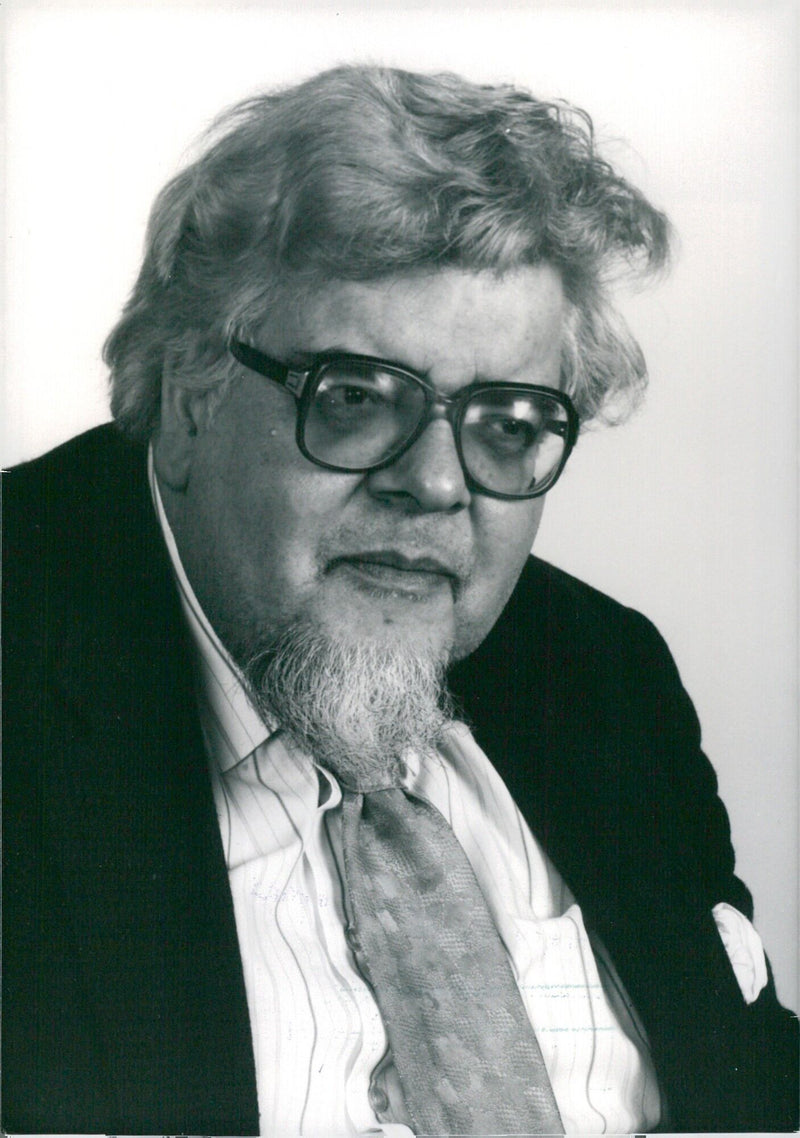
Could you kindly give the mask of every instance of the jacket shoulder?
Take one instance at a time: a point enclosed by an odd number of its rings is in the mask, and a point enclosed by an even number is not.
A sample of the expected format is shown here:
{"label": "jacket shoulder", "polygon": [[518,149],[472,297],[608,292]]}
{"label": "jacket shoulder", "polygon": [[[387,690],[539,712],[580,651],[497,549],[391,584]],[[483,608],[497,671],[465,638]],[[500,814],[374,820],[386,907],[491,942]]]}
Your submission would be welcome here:
{"label": "jacket shoulder", "polygon": [[521,682],[530,672],[540,676],[543,670],[564,667],[571,672],[597,669],[604,664],[617,671],[628,658],[641,659],[643,654],[672,660],[663,639],[647,617],[552,564],[531,555],[525,566],[515,589],[498,621],[478,650],[458,667],[462,673],[484,668],[488,661],[502,662],[506,677],[512,668]]}
{"label": "jacket shoulder", "polygon": [[69,440],[43,455],[4,471],[2,475],[4,518],[4,529],[9,530],[16,522],[27,533],[42,522],[43,516],[54,515],[53,505],[59,509],[73,501],[83,509],[94,499],[102,495],[107,504],[107,492],[115,486],[122,489],[143,461],[143,448],[123,436],[114,424],[110,423],[92,429]]}
{"label": "jacket shoulder", "polygon": [[596,621],[602,626],[609,622],[616,622],[652,625],[641,613],[560,568],[535,556],[530,556],[525,566],[512,599],[515,606],[523,605],[529,608],[545,606],[552,617],[557,614],[561,623],[590,624]]}
{"label": "jacket shoulder", "polygon": [[45,455],[7,471],[3,476],[3,576],[4,660],[10,677],[23,676],[24,668],[56,664],[65,655],[68,645],[80,639],[89,657],[102,627],[135,632],[151,606],[137,610],[131,598],[145,596],[163,558],[146,475],[146,451],[124,438],[112,423],[78,436]]}
{"label": "jacket shoulder", "polygon": [[113,424],[106,424],[73,438],[44,455],[2,472],[4,554],[7,570],[23,564],[27,575],[50,554],[68,555],[71,546],[93,545],[104,532],[133,512],[140,512],[147,495],[144,448],[126,439]]}
{"label": "jacket shoulder", "polygon": [[[629,879],[632,888],[643,872],[639,858],[619,864],[617,834],[647,834],[657,843],[661,838],[670,855],[648,864],[654,890],[664,890],[681,877],[696,890],[699,864],[705,897],[729,901],[750,915],[750,898],[732,877],[734,860],[727,817],[717,795],[717,775],[702,752],[699,721],[664,640],[647,618],[557,568],[531,557],[503,614],[477,652],[454,668],[450,678],[454,698],[556,864],[575,888],[579,882],[598,894],[606,888],[601,878]],[[576,853],[599,823],[608,843],[605,870],[599,857],[595,861],[596,881]]]}

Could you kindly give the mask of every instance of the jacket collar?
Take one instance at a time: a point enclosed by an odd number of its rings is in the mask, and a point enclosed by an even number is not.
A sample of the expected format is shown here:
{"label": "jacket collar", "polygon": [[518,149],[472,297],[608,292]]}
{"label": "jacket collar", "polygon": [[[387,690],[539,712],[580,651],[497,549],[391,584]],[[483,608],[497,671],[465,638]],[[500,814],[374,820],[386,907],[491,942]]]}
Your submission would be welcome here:
{"label": "jacket collar", "polygon": [[150,1133],[155,1118],[165,1132],[257,1133],[254,1060],[232,902],[197,717],[190,652],[171,571],[148,493],[144,452],[109,437],[109,460],[88,497],[97,516],[80,521],[84,548],[73,550],[72,578],[80,584],[67,595],[58,593],[60,637],[51,654],[54,666],[46,715],[52,725],[45,808],[59,854],[58,863],[79,957],[85,960],[88,998],[106,1041],[106,1058],[120,1112],[118,1130]]}

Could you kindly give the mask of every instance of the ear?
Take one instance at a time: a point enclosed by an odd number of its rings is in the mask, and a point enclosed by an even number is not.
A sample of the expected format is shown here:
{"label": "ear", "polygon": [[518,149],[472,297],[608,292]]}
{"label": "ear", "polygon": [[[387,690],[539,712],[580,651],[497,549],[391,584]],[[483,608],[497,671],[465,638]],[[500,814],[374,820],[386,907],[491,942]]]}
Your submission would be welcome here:
{"label": "ear", "polygon": [[165,366],[162,382],[160,424],[153,440],[153,454],[155,468],[160,481],[176,491],[184,491],[188,484],[197,434],[203,429],[207,419],[208,392],[195,390],[176,383],[172,377],[170,368]]}

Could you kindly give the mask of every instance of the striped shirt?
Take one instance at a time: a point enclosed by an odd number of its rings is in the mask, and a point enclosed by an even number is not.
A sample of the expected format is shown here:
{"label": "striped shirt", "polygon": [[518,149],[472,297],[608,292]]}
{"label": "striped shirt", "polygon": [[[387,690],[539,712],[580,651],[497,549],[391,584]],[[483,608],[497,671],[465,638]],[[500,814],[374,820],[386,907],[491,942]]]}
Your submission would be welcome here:
{"label": "striped shirt", "polygon": [[[402,1094],[376,1002],[358,967],[346,937],[341,862],[341,791],[336,778],[293,747],[280,729],[271,730],[253,709],[234,666],[199,605],[187,579],[159,495],[151,463],[151,488],[197,653],[199,709],[232,894],[254,1044],[261,1134],[274,1137],[370,1134],[411,1138]],[[579,906],[531,833],[501,779],[464,725],[454,723],[435,752],[406,756],[407,789],[431,802],[446,818],[469,859],[508,954],[531,1023],[536,1033],[567,1133],[652,1131],[661,1117],[661,1100],[643,1029],[601,944],[587,934]]]}

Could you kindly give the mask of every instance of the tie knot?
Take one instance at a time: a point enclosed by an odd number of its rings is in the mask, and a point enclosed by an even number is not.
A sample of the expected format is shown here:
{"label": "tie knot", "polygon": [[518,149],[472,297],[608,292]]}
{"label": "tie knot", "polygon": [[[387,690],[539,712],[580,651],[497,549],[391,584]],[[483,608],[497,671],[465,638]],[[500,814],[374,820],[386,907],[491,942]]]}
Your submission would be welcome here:
{"label": "tie knot", "polygon": [[339,762],[335,764],[328,764],[329,768],[339,781],[344,790],[358,794],[366,794],[394,788],[402,788],[407,777],[407,768],[403,760],[398,757],[394,757],[379,768],[377,765],[362,765],[355,761]]}

